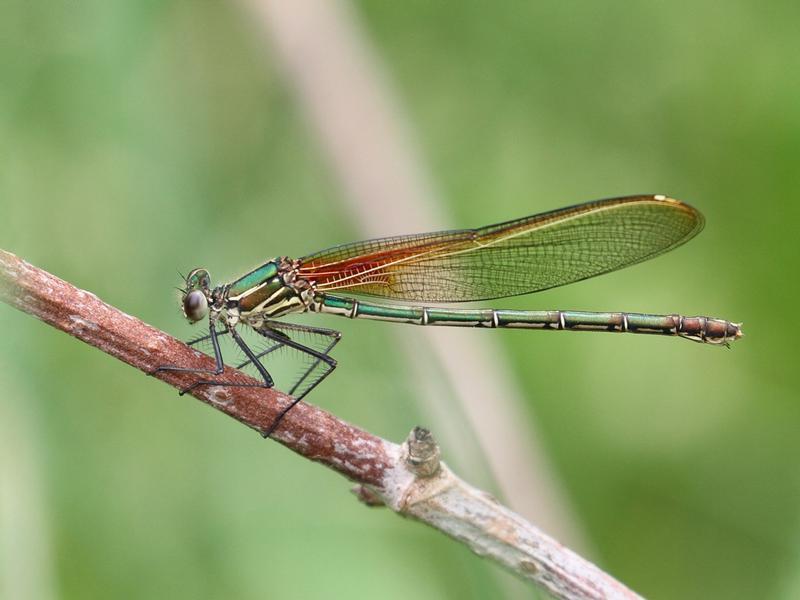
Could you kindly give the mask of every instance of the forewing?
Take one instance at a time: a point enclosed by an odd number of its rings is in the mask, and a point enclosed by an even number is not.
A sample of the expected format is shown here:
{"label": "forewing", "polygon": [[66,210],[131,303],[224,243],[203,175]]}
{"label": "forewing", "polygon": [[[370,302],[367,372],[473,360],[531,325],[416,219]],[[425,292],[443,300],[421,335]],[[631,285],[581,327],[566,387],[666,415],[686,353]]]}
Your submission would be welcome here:
{"label": "forewing", "polygon": [[570,283],[619,269],[652,258],[689,240],[703,228],[703,217],[696,209],[682,202],[661,196],[630,196],[587,203],[481,228],[385,238],[338,246],[301,259],[300,275],[314,282],[319,291],[340,291],[409,301],[448,302],[483,300],[534,292]]}

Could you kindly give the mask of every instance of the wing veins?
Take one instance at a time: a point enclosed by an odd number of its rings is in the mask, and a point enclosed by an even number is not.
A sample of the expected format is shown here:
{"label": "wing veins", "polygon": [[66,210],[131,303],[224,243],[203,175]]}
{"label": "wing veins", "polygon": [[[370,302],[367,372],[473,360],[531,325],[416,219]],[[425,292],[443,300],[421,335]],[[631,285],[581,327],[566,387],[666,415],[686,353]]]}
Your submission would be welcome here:
{"label": "wing veins", "polygon": [[[629,266],[666,252],[694,236],[702,225],[702,215],[689,206],[678,201],[650,196],[636,196],[589,203],[486,227],[420,235],[416,245],[394,248],[392,244],[401,245],[414,236],[400,236],[336,247],[301,260],[308,265],[300,274],[312,279],[341,272],[340,276],[318,281],[319,290],[352,289],[356,293],[415,300],[428,298],[435,302],[481,299],[526,293],[565,284]],[[326,252],[337,260],[314,265],[315,260],[325,260]],[[564,247],[563,256],[547,250]],[[526,236],[533,238],[514,244],[513,239]],[[375,264],[398,253],[404,254],[398,258]],[[358,261],[350,272],[346,264],[354,261]],[[332,265],[345,265],[342,270],[331,270]],[[507,292],[498,287],[504,282],[509,286]],[[377,249],[372,254],[364,253],[364,248]],[[613,221],[615,211],[619,211],[619,222]],[[526,273],[515,278],[521,267]],[[554,236],[547,232],[557,227]],[[481,269],[487,273],[474,272]]]}

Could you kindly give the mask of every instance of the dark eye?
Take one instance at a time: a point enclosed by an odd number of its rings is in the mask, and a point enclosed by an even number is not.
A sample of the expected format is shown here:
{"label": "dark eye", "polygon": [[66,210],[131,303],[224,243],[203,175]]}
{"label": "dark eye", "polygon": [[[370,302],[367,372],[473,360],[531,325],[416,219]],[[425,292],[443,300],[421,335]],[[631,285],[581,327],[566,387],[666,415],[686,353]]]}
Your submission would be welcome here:
{"label": "dark eye", "polygon": [[193,290],[184,297],[183,304],[184,313],[189,321],[196,322],[204,318],[208,311],[208,304],[205,294],[200,290]]}

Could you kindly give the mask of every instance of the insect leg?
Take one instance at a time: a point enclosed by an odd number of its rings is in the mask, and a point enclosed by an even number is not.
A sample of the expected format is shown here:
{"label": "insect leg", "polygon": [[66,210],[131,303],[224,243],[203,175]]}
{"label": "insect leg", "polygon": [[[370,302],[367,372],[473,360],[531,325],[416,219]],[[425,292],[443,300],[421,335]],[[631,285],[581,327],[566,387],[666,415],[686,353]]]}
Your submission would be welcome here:
{"label": "insect leg", "polygon": [[[274,329],[269,323],[255,331],[281,345],[288,346],[309,355],[315,359],[298,381],[292,387],[288,394],[293,395],[299,387],[320,364],[324,363],[323,372],[297,397],[277,416],[268,430],[263,433],[264,437],[269,437],[289,411],[326,377],[336,368],[337,362],[327,354],[339,340],[341,336],[340,332],[328,329],[303,326],[292,324],[274,324]],[[321,351],[310,348],[293,340],[284,332],[276,328],[285,328],[296,331],[302,331],[326,336],[330,338],[328,345]]]}
{"label": "insect leg", "polygon": [[[224,365],[218,339],[218,334],[216,330],[216,325],[214,321],[209,321],[209,335],[194,340],[188,344],[190,345],[210,339],[211,340],[216,364],[214,369],[203,369],[165,365],[160,366],[150,372],[149,375],[153,375],[158,372],[165,371],[181,372],[204,373],[218,375],[224,371]],[[181,394],[186,393],[184,389]]]}
{"label": "insect leg", "polygon": [[[254,365],[263,379],[263,383],[256,384],[252,383],[242,383],[212,380],[199,380],[180,392],[181,395],[201,385],[219,385],[229,387],[258,387],[271,388],[274,384],[272,377],[253,352],[237,332],[226,324],[226,333],[229,333],[240,348]],[[210,337],[214,346],[215,355],[220,357],[221,364],[221,354],[219,351],[219,344],[215,333]],[[215,375],[221,373],[224,368],[224,365]]]}

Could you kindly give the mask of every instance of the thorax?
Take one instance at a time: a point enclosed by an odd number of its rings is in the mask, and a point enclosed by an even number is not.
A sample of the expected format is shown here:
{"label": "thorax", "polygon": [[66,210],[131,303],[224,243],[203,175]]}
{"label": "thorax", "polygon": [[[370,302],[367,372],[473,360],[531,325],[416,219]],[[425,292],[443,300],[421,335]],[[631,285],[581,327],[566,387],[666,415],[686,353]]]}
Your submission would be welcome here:
{"label": "thorax", "polygon": [[251,325],[259,325],[264,319],[275,318],[288,314],[306,312],[313,299],[314,292],[312,283],[297,276],[298,261],[282,257],[266,263],[228,285],[223,287],[221,297],[222,304],[221,309],[227,313],[229,321],[235,322],[240,320]]}

